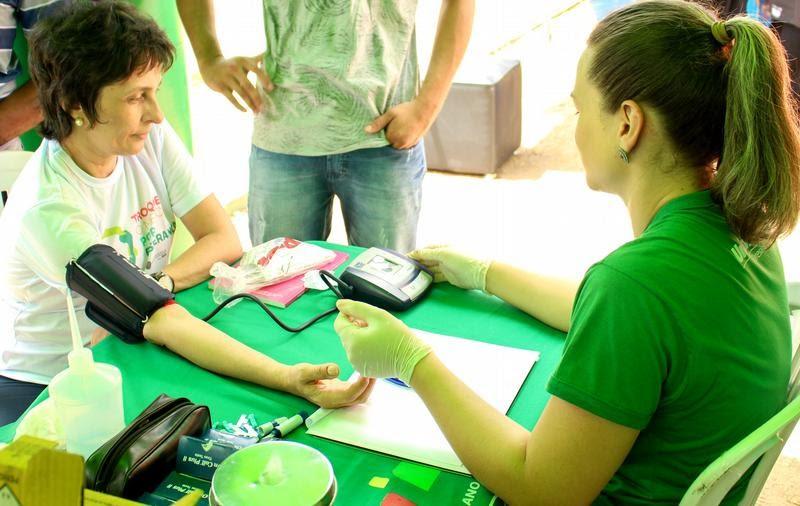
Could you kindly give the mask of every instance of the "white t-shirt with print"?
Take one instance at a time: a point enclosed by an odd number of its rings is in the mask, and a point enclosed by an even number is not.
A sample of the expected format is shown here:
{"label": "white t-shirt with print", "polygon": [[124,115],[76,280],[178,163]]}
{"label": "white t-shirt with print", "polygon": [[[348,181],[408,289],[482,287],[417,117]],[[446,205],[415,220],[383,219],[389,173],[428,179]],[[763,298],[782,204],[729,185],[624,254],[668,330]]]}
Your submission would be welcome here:
{"label": "white t-shirt with print", "polygon": [[[199,181],[190,156],[171,127],[165,123],[152,128],[142,151],[134,156],[119,157],[114,171],[106,178],[94,178],[78,167],[57,141],[45,140],[18,177],[0,217],[0,375],[23,381],[46,383],[67,366],[66,357],[71,345],[65,297],[65,265],[93,244],[100,243],[110,245],[145,272],[155,273],[167,265],[177,217],[183,216],[210,194]],[[80,331],[86,344],[97,327],[85,314],[85,298],[73,293]]]}

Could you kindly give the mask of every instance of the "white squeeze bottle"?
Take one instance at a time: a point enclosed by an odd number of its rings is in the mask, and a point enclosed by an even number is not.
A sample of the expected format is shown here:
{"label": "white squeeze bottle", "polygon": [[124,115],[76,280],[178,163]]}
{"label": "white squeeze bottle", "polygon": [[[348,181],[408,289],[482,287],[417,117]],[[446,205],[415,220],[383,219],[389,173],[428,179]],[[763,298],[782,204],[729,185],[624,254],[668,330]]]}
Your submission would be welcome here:
{"label": "white squeeze bottle", "polygon": [[65,434],[67,451],[88,458],[94,451],[124,428],[121,375],[119,369],[108,364],[94,362],[91,350],[83,347],[72,301],[71,290],[67,289],[67,304],[73,349],[68,355],[68,368],[56,375],[49,385],[49,394],[55,403],[56,412]]}

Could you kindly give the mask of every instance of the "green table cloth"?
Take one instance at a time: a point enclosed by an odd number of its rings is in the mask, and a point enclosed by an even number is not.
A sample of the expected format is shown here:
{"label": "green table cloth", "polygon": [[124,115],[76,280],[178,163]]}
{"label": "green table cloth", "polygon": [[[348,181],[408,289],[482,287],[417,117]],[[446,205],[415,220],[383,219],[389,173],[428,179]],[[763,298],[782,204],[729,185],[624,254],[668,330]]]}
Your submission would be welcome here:
{"label": "green table cloth", "polygon": [[[174,397],[182,396],[210,407],[213,420],[235,421],[243,413],[254,413],[257,419],[265,421],[281,416],[290,416],[301,410],[312,412],[316,406],[300,398],[208,372],[167,350],[149,343],[130,345],[109,337],[94,348],[95,361],[115,364],[122,372],[125,418],[128,423],[159,394],[166,393]],[[465,291],[444,283],[435,285],[427,298],[408,311],[397,314],[409,326],[427,331],[537,351],[541,354],[509,411],[509,416],[527,428],[533,428],[549,397],[544,387],[561,356],[564,335],[494,297],[475,291]],[[409,462],[386,455],[311,436],[301,426],[286,439],[309,445],[321,451],[332,462],[339,486],[337,504],[380,505],[383,501],[397,505],[397,495],[417,505],[465,504],[478,505],[497,504],[494,496],[471,477]],[[341,366],[341,378],[347,378],[353,370],[332,325],[335,315],[329,316],[299,334],[285,332],[253,303],[244,301],[222,311],[210,321],[213,325],[246,344],[285,363],[333,361]],[[308,292],[287,308],[274,310],[287,324],[296,325],[331,307],[335,301],[334,294],[327,292]],[[199,318],[207,314],[215,307],[207,283],[179,293],[176,300]],[[348,253],[351,260],[362,248],[320,243],[326,247]],[[15,424],[0,428],[0,440],[7,441],[12,438]],[[476,429],[476,437],[485,437],[485,432]]]}

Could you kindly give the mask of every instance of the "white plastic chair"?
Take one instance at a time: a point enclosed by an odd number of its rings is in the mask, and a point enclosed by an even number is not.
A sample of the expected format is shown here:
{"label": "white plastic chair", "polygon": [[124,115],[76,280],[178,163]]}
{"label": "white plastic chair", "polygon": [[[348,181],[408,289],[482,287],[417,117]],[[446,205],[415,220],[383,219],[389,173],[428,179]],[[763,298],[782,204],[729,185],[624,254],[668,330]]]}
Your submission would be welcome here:
{"label": "white plastic chair", "polygon": [[[758,461],[740,506],[749,506],[754,505],[781,451],[800,417],[800,355],[794,347],[788,395],[788,405],[757,429],[711,463],[696,479],[681,500],[680,506],[710,506],[720,504],[729,491],[750,468]],[[795,311],[792,315],[792,323],[793,345],[797,342],[795,338],[800,331],[800,311]]]}
{"label": "white plastic chair", "polygon": [[25,151],[0,151],[0,191],[1,195],[0,204],[0,212],[5,205],[10,190],[14,182],[21,171],[33,154],[33,152]]}

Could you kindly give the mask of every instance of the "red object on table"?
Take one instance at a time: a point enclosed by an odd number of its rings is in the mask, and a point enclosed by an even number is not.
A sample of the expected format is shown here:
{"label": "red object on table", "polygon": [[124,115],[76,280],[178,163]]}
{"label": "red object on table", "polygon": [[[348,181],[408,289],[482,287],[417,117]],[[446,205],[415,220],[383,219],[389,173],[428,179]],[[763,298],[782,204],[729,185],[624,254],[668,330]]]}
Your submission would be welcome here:
{"label": "red object on table", "polygon": [[391,492],[386,495],[381,503],[381,506],[416,506],[416,504],[394,492]]}

